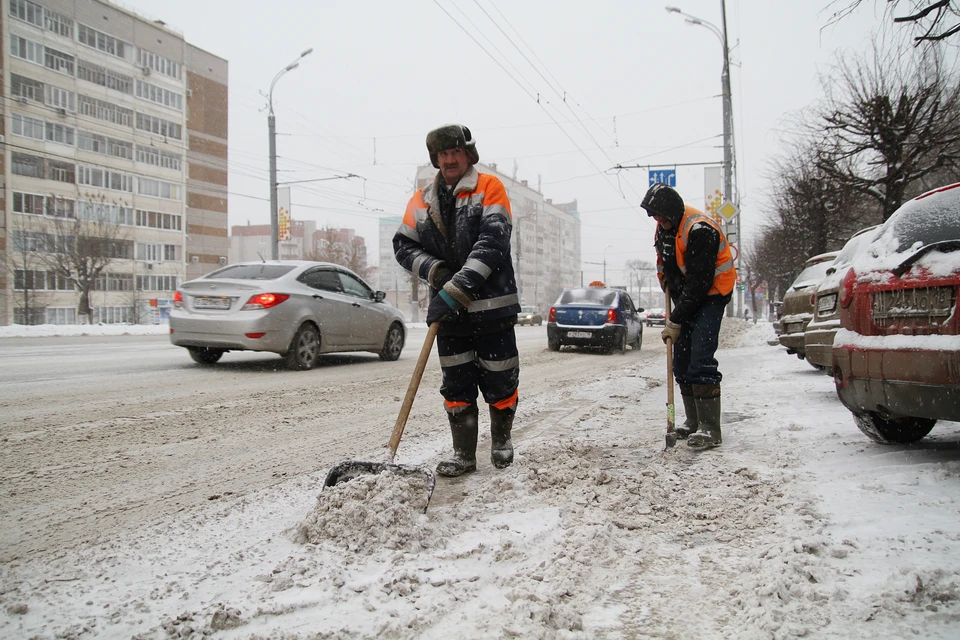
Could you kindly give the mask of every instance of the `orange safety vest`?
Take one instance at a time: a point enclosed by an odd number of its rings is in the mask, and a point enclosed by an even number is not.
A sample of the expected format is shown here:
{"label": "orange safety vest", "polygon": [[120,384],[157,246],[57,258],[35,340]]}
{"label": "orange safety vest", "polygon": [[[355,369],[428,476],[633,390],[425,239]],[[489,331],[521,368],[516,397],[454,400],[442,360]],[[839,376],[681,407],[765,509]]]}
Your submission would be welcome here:
{"label": "orange safety vest", "polygon": [[[676,234],[676,257],[678,266],[683,274],[686,275],[685,256],[689,232],[693,225],[699,223],[707,223],[719,232],[720,241],[715,266],[713,285],[707,295],[727,295],[733,291],[737,275],[731,250],[726,238],[719,226],[715,221],[697,209],[685,205],[685,213],[678,226]],[[662,261],[658,255],[658,276],[662,276]]]}

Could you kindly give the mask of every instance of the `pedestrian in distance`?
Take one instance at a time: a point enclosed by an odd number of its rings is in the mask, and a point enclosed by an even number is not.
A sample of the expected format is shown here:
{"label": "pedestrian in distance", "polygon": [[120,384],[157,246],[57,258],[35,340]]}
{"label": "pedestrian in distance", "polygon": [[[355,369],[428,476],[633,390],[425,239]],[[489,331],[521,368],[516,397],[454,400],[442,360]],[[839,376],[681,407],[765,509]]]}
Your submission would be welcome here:
{"label": "pedestrian in distance", "polygon": [[437,464],[437,474],[452,477],[475,471],[480,393],[489,406],[491,439],[491,462],[497,469],[511,465],[514,457],[511,432],[518,401],[519,361],[515,332],[520,305],[511,255],[512,211],[503,183],[494,175],[479,173],[474,166],[479,160],[476,143],[468,127],[451,123],[427,133],[426,144],[431,163],[438,171],[433,181],[417,191],[409,201],[402,222],[392,240],[397,263],[430,286],[431,298],[426,316],[427,325],[440,321],[437,343],[442,373],[441,392],[451,431],[454,456]]}
{"label": "pedestrian in distance", "polygon": [[700,211],[685,205],[680,195],[666,184],[656,183],[649,188],[640,206],[657,221],[655,236],[658,276],[662,288],[669,291],[673,308],[661,334],[665,343],[672,341],[675,378],[680,388],[686,417],[684,423],[676,428],[677,436],[695,448],[711,448],[721,444],[721,376],[715,356],[724,309],[731,299],[736,279],[733,256],[727,241],[718,224]]}

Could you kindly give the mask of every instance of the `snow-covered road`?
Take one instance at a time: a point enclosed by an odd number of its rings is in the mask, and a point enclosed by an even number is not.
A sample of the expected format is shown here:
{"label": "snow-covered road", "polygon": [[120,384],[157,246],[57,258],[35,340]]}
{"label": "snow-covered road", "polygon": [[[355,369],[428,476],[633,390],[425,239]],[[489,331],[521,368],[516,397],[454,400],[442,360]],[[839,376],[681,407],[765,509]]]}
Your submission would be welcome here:
{"label": "snow-covered road", "polygon": [[[942,423],[918,445],[885,447],[865,439],[835,396],[832,380],[767,342],[772,328],[727,319],[721,343],[725,427],[723,448],[696,454],[683,444],[663,452],[666,393],[663,348],[649,330],[642,352],[617,356],[521,349],[521,403],[515,431],[517,462],[498,472],[485,460],[488,442],[482,441],[479,473],[452,481],[441,478],[426,516],[398,507],[404,496],[389,485],[335,509],[329,495],[317,498],[326,466],[391,426],[409,359],[356,384],[310,390],[307,375],[254,376],[234,371],[233,385],[201,390],[190,366],[177,381],[182,405],[159,410],[164,398],[143,397],[113,412],[105,389],[106,423],[83,419],[67,402],[36,408],[38,425],[23,425],[27,410],[3,398],[3,543],[17,538],[18,554],[5,547],[0,572],[0,637],[166,638],[205,633],[221,638],[692,638],[956,638],[960,619],[960,424]],[[405,462],[433,462],[448,443],[436,394],[435,361],[429,369],[400,451]],[[40,441],[72,451],[85,432],[99,439],[82,454],[128,461],[123,467],[104,463],[87,486],[82,472],[47,464],[27,449]],[[38,498],[72,482],[91,492],[81,527]],[[357,432],[328,442],[314,431],[335,416]],[[381,408],[347,406],[364,392],[388,397]],[[287,425],[261,438],[257,430],[268,429],[282,398]],[[31,546],[23,530],[61,543]],[[61,539],[43,528],[59,526],[74,533]],[[91,530],[100,509],[105,516],[102,531]],[[270,476],[285,459],[288,476]],[[231,494],[209,485],[239,487]]]}

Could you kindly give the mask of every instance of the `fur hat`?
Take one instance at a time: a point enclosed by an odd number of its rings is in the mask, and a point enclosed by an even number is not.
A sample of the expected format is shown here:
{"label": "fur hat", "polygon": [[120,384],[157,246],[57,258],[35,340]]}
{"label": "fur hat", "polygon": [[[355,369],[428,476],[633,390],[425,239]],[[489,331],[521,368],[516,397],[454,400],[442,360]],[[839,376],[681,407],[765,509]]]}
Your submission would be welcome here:
{"label": "fur hat", "polygon": [[435,168],[439,168],[438,155],[440,151],[457,148],[461,148],[465,150],[471,165],[475,164],[480,160],[476,146],[476,142],[468,128],[459,124],[449,124],[430,131],[426,138],[426,144],[431,162]]}

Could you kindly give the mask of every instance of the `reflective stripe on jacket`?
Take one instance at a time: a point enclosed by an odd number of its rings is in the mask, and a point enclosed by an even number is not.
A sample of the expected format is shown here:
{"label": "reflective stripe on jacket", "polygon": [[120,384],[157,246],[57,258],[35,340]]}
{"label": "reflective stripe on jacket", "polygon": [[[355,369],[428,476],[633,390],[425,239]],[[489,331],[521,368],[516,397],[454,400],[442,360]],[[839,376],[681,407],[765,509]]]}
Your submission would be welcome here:
{"label": "reflective stripe on jacket", "polygon": [[[685,257],[689,233],[692,226],[698,223],[705,223],[712,227],[718,232],[720,240],[715,265],[713,283],[707,295],[728,295],[733,291],[736,279],[736,272],[731,250],[728,241],[717,223],[702,212],[690,206],[685,206],[685,213],[676,230],[676,262],[682,273],[686,275]],[[658,256],[657,265],[658,275],[662,280],[663,274],[662,259]]]}
{"label": "reflective stripe on jacket", "polygon": [[440,174],[429,184],[416,192],[410,200],[393,240],[396,259],[401,266],[429,284],[435,269],[442,265],[455,274],[443,289],[466,307],[470,322],[504,318],[519,314],[519,301],[511,254],[512,214],[510,202],[502,182],[493,175],[479,173],[472,166],[454,188],[455,203],[454,228],[448,229],[441,213],[437,189],[445,188]]}

